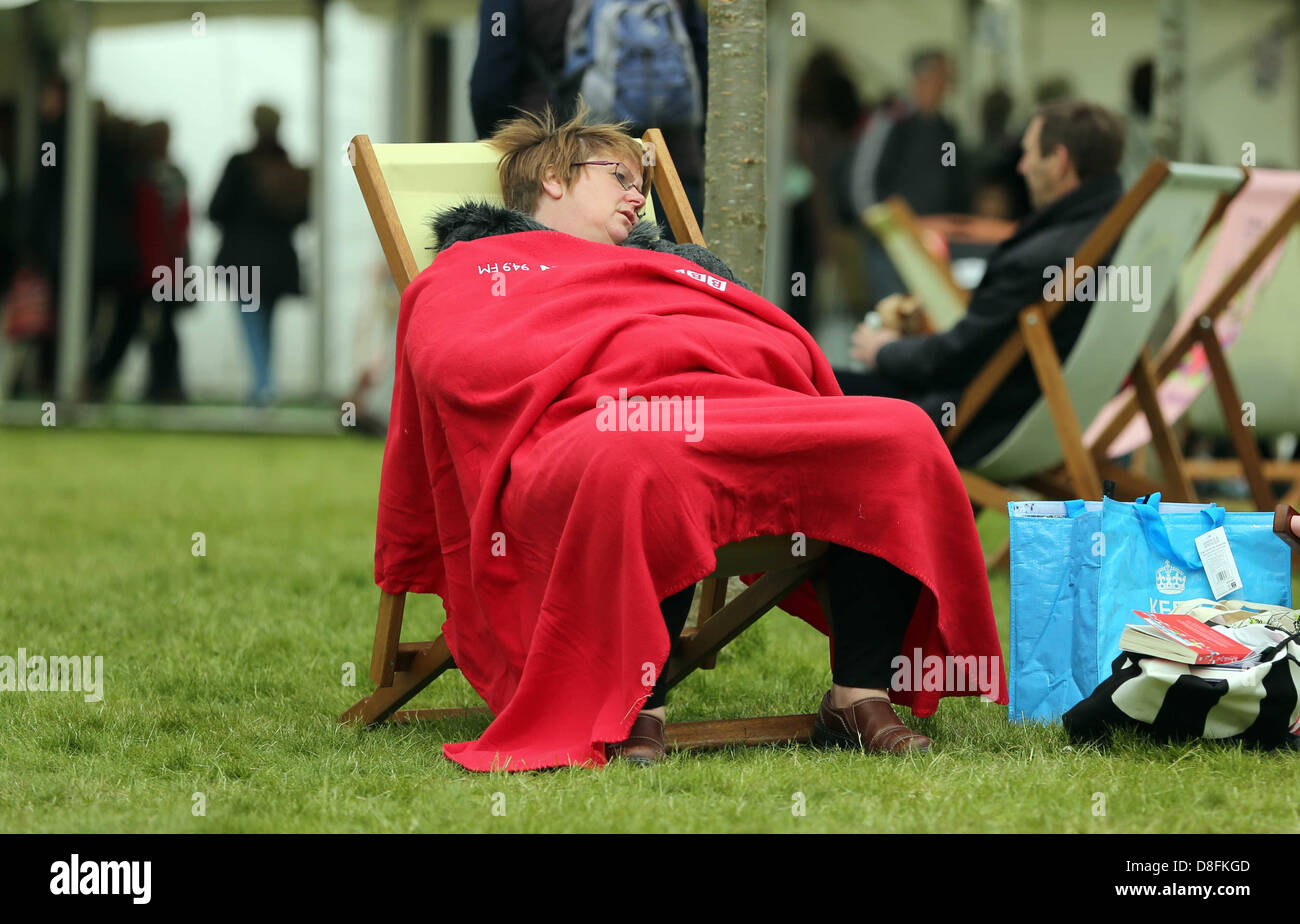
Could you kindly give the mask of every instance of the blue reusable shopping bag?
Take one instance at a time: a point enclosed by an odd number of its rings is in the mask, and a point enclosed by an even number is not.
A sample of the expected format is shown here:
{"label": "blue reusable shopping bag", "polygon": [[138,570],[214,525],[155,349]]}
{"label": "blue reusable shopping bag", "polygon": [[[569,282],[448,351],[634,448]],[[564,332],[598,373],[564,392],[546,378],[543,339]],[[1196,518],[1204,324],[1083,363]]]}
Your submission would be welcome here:
{"label": "blue reusable shopping bag", "polygon": [[[1160,544],[1164,521],[1174,522],[1180,549],[1184,532],[1194,555],[1194,537],[1224,522],[1247,590],[1257,588],[1262,597],[1243,595],[1242,599],[1282,603],[1289,599],[1288,548],[1274,539],[1271,547],[1263,534],[1271,531],[1271,514],[1228,514],[1213,504],[1160,503],[1158,493],[1141,505],[1113,502],[1016,502],[1009,504],[1011,557],[1009,718],[1013,721],[1054,721],[1092,692],[1110,672],[1124,625],[1138,620],[1132,610],[1154,609],[1147,591],[1155,585],[1152,576],[1144,579],[1146,564],[1135,565],[1135,532]],[[1170,601],[1211,596],[1208,585],[1197,585]],[[1258,580],[1260,561],[1280,580]],[[1239,544],[1237,535],[1244,528],[1251,541]],[[1273,598],[1279,592],[1287,594],[1285,600]],[[1163,557],[1151,572],[1163,567]]]}
{"label": "blue reusable shopping bag", "polygon": [[1119,642],[1125,625],[1139,621],[1133,610],[1170,613],[1174,603],[1197,598],[1215,598],[1195,544],[1195,538],[1216,527],[1223,526],[1243,585],[1229,594],[1232,599],[1291,607],[1290,549],[1272,533],[1273,512],[1227,512],[1217,505],[1198,510],[1174,509],[1185,505],[1158,505],[1159,494],[1154,494],[1148,503],[1130,504],[1104,499],[1101,520],[1106,545],[1101,565],[1096,666],[1098,681],[1109,674],[1110,665],[1120,653]]}
{"label": "blue reusable shopping bag", "polygon": [[1101,534],[1101,503],[1080,501],[1058,502],[1033,501],[1009,503],[1010,532],[1009,715],[1012,721],[1053,721],[1091,693],[1099,681],[1095,666],[1097,599],[1101,558],[1095,553]]}

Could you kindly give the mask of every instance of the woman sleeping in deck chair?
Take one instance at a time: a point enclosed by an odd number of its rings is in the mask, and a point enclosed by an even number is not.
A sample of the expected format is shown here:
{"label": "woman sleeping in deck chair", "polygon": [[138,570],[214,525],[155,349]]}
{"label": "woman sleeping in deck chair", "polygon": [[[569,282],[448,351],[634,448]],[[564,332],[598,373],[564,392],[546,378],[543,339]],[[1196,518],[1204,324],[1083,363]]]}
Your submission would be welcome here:
{"label": "woman sleeping in deck chair", "polygon": [[[379,498],[375,581],[388,592],[438,593],[448,621],[442,629],[456,664],[496,717],[479,740],[445,745],[444,754],[470,770],[602,765],[612,756],[649,764],[662,758],[664,689],[658,679],[684,623],[693,585],[714,570],[716,548],[754,536],[796,533],[828,542],[834,683],[820,705],[814,740],[819,743],[895,754],[928,749],[930,740],[904,727],[890,703],[909,705],[915,715],[933,713],[941,696],[980,694],[1007,703],[997,634],[979,541],[963,485],[939,434],[924,412],[906,401],[844,397],[813,339],[781,310],[741,284],[721,260],[699,245],[671,245],[637,217],[645,202],[640,146],[616,125],[585,125],[583,113],[557,127],[549,113],[505,124],[494,136],[506,208],[481,203],[457,206],[432,221],[440,254],[404,293],[397,337],[395,388]],[[828,634],[827,621],[806,581],[781,606]],[[988,666],[950,689],[915,657]]]}

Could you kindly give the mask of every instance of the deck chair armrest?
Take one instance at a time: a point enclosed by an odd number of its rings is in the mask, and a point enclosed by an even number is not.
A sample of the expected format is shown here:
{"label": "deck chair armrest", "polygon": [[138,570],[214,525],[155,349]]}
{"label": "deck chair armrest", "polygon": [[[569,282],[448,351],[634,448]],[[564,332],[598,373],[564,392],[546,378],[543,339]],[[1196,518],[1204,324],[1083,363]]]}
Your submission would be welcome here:
{"label": "deck chair armrest", "polygon": [[403,232],[396,208],[375,154],[371,140],[366,134],[357,134],[349,145],[349,153],[357,180],[392,276],[399,292],[403,292],[419,272],[409,244]]}
{"label": "deck chair armrest", "polygon": [[645,156],[653,167],[651,184],[657,193],[670,227],[678,243],[693,243],[705,247],[705,241],[661,130],[657,128],[650,128],[642,136],[642,143],[647,146]]}

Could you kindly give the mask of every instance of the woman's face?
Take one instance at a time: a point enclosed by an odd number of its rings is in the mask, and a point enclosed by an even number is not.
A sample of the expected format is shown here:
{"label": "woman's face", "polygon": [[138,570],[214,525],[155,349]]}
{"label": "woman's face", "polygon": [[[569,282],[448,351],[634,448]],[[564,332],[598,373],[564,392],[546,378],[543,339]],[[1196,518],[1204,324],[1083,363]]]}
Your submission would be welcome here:
{"label": "woman's face", "polygon": [[[640,191],[642,176],[640,163],[605,152],[591,156],[589,161],[609,161],[609,164],[586,164],[578,168],[577,177],[572,187],[565,189],[553,171],[549,171],[543,183],[543,191],[533,217],[549,227],[593,242],[618,244],[625,240],[646,200]],[[616,171],[630,187],[625,190]]]}

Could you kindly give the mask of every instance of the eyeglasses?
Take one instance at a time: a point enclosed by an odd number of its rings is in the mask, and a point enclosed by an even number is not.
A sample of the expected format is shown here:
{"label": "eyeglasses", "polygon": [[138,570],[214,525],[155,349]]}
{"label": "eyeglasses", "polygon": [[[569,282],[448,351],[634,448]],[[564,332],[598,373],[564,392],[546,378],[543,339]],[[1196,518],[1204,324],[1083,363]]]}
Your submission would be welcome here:
{"label": "eyeglasses", "polygon": [[624,171],[624,165],[618,162],[604,161],[586,161],[584,162],[575,162],[570,166],[582,166],[586,165],[605,166],[611,166],[615,168],[612,172],[618,182],[625,192],[635,189],[642,195],[646,195],[643,187],[638,187],[634,185]]}

